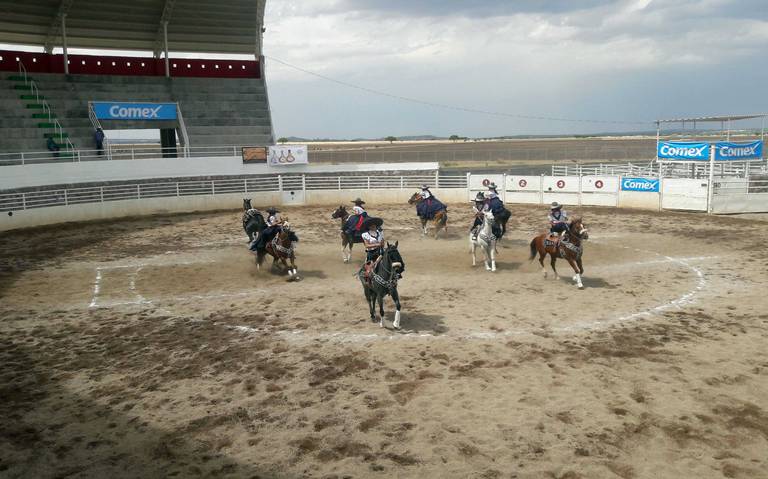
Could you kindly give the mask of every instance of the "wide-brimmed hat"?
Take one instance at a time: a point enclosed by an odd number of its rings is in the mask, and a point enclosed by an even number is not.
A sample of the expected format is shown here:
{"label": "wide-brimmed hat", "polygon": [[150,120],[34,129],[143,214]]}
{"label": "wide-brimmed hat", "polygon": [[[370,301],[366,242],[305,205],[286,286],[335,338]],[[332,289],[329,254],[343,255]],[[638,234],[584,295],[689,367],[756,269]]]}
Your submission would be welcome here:
{"label": "wide-brimmed hat", "polygon": [[378,229],[379,228],[384,224],[384,220],[380,218],[375,218],[372,216],[367,217],[360,226],[360,230],[365,230],[370,229],[371,225],[375,225]]}
{"label": "wide-brimmed hat", "polygon": [[365,204],[365,201],[364,201],[359,197],[354,200],[350,201],[353,203],[359,206],[360,205]]}
{"label": "wide-brimmed hat", "polygon": [[485,200],[485,196],[483,192],[478,192],[474,200],[476,202],[484,202]]}
{"label": "wide-brimmed hat", "polygon": [[274,207],[270,207],[266,209],[267,213],[271,213],[272,214],[280,212]]}
{"label": "wide-brimmed hat", "polygon": [[494,190],[494,192],[497,188],[497,185],[493,182],[492,182],[488,184],[488,189],[490,190]]}
{"label": "wide-brimmed hat", "polygon": [[428,190],[430,187],[426,184],[422,184],[421,187],[422,190]]}
{"label": "wide-brimmed hat", "polygon": [[555,201],[551,203],[551,208],[552,210],[559,209],[563,206],[562,205]]}

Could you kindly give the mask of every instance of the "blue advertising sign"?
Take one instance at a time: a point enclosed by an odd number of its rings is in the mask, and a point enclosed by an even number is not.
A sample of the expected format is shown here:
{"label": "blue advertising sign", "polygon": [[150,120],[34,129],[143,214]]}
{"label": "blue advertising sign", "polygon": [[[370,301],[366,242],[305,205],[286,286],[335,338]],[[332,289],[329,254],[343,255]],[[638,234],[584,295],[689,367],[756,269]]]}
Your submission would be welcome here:
{"label": "blue advertising sign", "polygon": [[762,159],[763,142],[759,140],[750,142],[717,142],[715,145],[715,160],[722,161],[730,161],[754,159]]}
{"label": "blue advertising sign", "polygon": [[660,192],[660,181],[659,179],[636,177],[623,177],[621,181],[621,190],[626,191],[653,192]]}
{"label": "blue advertising sign", "polygon": [[709,160],[709,156],[710,152],[708,143],[700,142],[681,142],[663,141],[658,143],[657,157],[661,159],[696,160]]}
{"label": "blue advertising sign", "polygon": [[174,103],[137,103],[115,102],[93,102],[92,106],[97,119],[102,120],[177,120],[177,105]]}

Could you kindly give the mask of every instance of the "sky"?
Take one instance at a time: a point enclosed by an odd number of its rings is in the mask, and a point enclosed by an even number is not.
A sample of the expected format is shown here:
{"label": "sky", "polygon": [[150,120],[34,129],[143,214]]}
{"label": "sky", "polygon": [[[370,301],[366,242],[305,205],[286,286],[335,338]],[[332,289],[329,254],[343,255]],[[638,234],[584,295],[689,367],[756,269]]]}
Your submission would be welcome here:
{"label": "sky", "polygon": [[[266,10],[264,42],[270,103],[276,135],[312,138],[371,138],[427,134],[478,137],[533,134],[580,134],[611,131],[651,131],[655,119],[735,113],[768,112],[768,0],[268,0]],[[336,81],[426,103],[499,113],[495,115],[437,107],[381,95],[341,84]],[[293,68],[283,63],[335,80],[331,81]]]}

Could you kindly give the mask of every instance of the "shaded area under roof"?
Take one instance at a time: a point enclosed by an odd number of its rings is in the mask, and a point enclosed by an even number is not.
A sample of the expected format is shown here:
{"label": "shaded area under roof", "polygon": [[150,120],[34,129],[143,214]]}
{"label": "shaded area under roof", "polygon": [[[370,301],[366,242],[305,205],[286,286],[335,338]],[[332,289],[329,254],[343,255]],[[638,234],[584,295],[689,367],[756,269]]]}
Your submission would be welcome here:
{"label": "shaded area under roof", "polygon": [[159,53],[163,45],[163,20],[168,22],[168,43],[170,51],[245,54],[261,55],[261,32],[263,25],[265,0],[132,0],[128,1],[78,0],[0,0],[0,43],[9,43],[42,46],[48,51],[62,45],[61,18],[66,15],[66,34],[68,48],[141,50]]}

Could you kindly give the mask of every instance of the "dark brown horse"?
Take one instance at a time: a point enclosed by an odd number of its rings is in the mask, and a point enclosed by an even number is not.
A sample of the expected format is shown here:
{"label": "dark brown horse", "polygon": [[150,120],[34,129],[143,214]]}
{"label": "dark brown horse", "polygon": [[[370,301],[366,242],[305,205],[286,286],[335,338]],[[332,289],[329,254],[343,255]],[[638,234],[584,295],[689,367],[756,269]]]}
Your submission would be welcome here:
{"label": "dark brown horse", "polygon": [[347,263],[351,260],[352,249],[355,242],[362,242],[362,240],[356,241],[356,237],[346,234],[344,230],[346,223],[350,216],[344,205],[340,205],[331,215],[332,219],[341,219],[341,229],[342,257],[344,262]]}
{"label": "dark brown horse", "polygon": [[[441,229],[443,229],[447,235],[447,219],[448,221],[447,209],[443,209],[435,213],[432,219],[432,224],[435,230],[435,238],[436,240]],[[417,205],[417,210],[419,204],[424,201],[425,201],[420,192],[415,192],[408,201],[408,205]],[[419,216],[422,228],[422,234],[426,235],[428,231],[427,225],[429,220],[425,217]]]}
{"label": "dark brown horse", "polygon": [[280,265],[285,273],[286,271],[291,279],[300,280],[295,263],[295,247],[294,242],[298,239],[291,229],[289,224],[286,220],[275,238],[267,243],[265,248],[257,251],[256,263],[259,270],[267,253],[273,257],[273,267]]}
{"label": "dark brown horse", "polygon": [[545,278],[548,276],[544,266],[544,259],[548,253],[551,258],[550,264],[557,280],[559,278],[555,265],[557,258],[562,257],[568,262],[575,272],[573,280],[578,285],[579,289],[583,289],[581,275],[585,272],[582,263],[583,241],[588,239],[588,233],[586,227],[584,226],[581,218],[576,218],[567,224],[567,229],[565,235],[560,239],[547,233],[536,236],[530,243],[530,260],[533,260],[539,254],[539,261]]}

